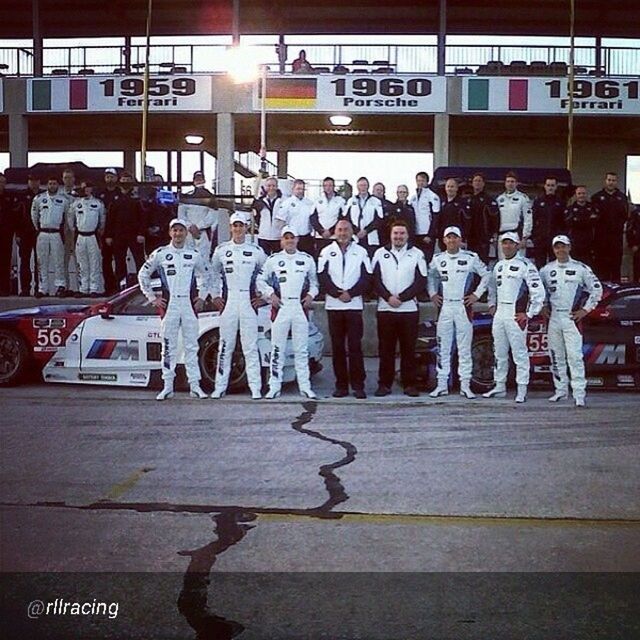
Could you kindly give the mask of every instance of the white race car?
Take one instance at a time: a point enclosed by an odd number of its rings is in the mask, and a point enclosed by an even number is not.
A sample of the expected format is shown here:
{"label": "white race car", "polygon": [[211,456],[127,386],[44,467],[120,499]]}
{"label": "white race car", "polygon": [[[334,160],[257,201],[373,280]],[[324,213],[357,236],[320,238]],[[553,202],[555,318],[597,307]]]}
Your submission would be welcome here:
{"label": "white race car", "polygon": [[[144,387],[160,384],[161,356],[160,319],[155,309],[142,294],[137,285],[104,302],[93,305],[49,305],[0,313],[0,385],[15,384],[40,371],[45,382],[52,382]],[[212,391],[215,379],[218,345],[219,312],[205,311],[199,314],[200,338],[199,358],[203,387]],[[264,378],[268,375],[271,348],[270,337],[271,326],[270,305],[258,308],[258,346]],[[309,366],[312,374],[320,371],[324,345],[323,336],[311,319],[309,325]],[[229,389],[240,390],[246,386],[245,363],[239,340],[234,355]],[[289,338],[285,356],[284,381],[293,381],[295,377],[292,345]],[[178,367],[178,381],[184,376],[183,367]]]}

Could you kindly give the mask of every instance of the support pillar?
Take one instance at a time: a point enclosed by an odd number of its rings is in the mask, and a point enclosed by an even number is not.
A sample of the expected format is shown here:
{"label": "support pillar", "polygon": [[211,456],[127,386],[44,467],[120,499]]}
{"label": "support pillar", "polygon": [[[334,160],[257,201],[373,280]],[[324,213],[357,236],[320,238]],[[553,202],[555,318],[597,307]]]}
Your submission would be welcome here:
{"label": "support pillar", "polygon": [[437,40],[437,75],[445,75],[446,69],[446,40],[447,18],[446,0],[439,0],[439,26]]}
{"label": "support pillar", "polygon": [[[136,176],[136,151],[131,149],[125,149],[124,152],[124,169],[129,172],[134,176]],[[144,180],[144,176],[141,176],[141,180]]]}
{"label": "support pillar", "polygon": [[434,117],[434,169],[441,166],[449,166],[450,124],[450,116],[447,114],[436,114]]}
{"label": "support pillar", "polygon": [[27,117],[18,113],[9,113],[9,149],[10,159],[9,164],[13,167],[28,167],[28,144],[29,138]]}
{"label": "support pillar", "polygon": [[[216,157],[216,193],[225,197],[235,193],[234,176],[235,127],[234,115],[230,113],[218,113],[217,118]],[[218,242],[229,240],[229,211],[221,209],[218,226]]]}
{"label": "support pillar", "polygon": [[32,0],[32,23],[33,45],[33,75],[40,78],[43,74],[43,39],[41,33],[41,26],[39,6],[41,0]]}
{"label": "support pillar", "polygon": [[278,178],[286,179],[288,174],[288,152],[286,148],[277,148],[277,158]]}

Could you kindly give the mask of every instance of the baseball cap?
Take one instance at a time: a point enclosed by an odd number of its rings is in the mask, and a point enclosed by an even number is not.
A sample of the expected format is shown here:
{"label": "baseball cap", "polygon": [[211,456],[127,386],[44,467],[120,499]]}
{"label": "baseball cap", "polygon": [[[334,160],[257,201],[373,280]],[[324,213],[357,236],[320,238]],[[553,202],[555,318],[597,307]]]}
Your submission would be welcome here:
{"label": "baseball cap", "polygon": [[169,228],[171,228],[175,225],[181,225],[187,229],[188,227],[188,223],[184,220],[179,218],[176,218],[172,219],[169,225]]}
{"label": "baseball cap", "polygon": [[107,174],[112,174],[117,176],[117,170],[114,168],[107,168],[104,173]]}
{"label": "baseball cap", "polygon": [[514,232],[504,232],[500,237],[500,242],[504,241],[505,240],[510,240],[516,243],[520,243],[520,239],[518,233]]}
{"label": "baseball cap", "polygon": [[281,233],[281,237],[285,237],[283,236],[288,233],[297,236],[297,235],[293,229],[293,228],[287,225],[282,228]]}
{"label": "baseball cap", "polygon": [[461,238],[462,236],[460,229],[456,226],[449,226],[444,230],[443,237],[445,237],[449,234],[454,234]]}
{"label": "baseball cap", "polygon": [[571,242],[568,236],[564,235],[558,235],[553,238],[552,242],[552,246],[556,244],[556,243],[560,243],[571,246]]}
{"label": "baseball cap", "polygon": [[231,225],[237,222],[240,222],[246,225],[247,223],[246,217],[240,212],[236,212],[230,216],[229,221]]}

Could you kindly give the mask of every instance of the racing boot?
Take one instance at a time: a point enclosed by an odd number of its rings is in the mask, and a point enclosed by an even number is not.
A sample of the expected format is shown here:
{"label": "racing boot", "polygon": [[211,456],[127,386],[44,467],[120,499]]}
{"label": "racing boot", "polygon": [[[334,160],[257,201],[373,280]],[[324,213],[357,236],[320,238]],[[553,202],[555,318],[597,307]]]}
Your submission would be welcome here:
{"label": "racing boot", "polygon": [[521,384],[517,385],[517,391],[515,399],[516,404],[517,403],[522,403],[526,402],[527,392],[527,385],[519,385]]}
{"label": "racing boot", "polygon": [[174,394],[173,383],[171,382],[165,382],[162,390],[156,397],[156,401],[161,401],[172,398]]}
{"label": "racing boot", "polygon": [[190,383],[190,396],[200,399],[204,399],[208,397],[206,393],[202,389],[198,383]]}
{"label": "racing boot", "polygon": [[273,386],[275,387],[270,387],[265,397],[267,399],[275,399],[281,396],[281,388],[278,386]]}
{"label": "racing boot", "polygon": [[460,395],[468,399],[473,399],[477,397],[472,391],[470,387],[470,381],[461,381],[460,391]]}
{"label": "racing boot", "polygon": [[214,399],[218,399],[223,398],[226,392],[217,388],[216,387],[212,393],[211,392],[210,398]]}
{"label": "racing boot", "polygon": [[586,406],[585,397],[584,395],[577,395],[579,396],[574,396],[575,404],[576,408],[583,408]]}
{"label": "racing boot", "polygon": [[566,399],[568,394],[564,391],[560,390],[556,390],[553,395],[548,398],[548,402],[553,402],[553,403],[561,401]]}
{"label": "racing boot", "polygon": [[262,394],[259,387],[257,388],[252,388],[251,391],[251,395],[252,399],[257,400],[262,399]]}
{"label": "racing boot", "polygon": [[432,391],[428,394],[431,398],[435,398],[448,395],[449,393],[448,387],[446,384],[438,383],[437,387]]}
{"label": "racing boot", "polygon": [[506,385],[496,385],[493,389],[483,394],[483,397],[488,398],[502,398],[506,397]]}
{"label": "racing boot", "polygon": [[304,387],[299,389],[300,395],[307,398],[308,399],[317,399],[318,397],[316,393],[312,390],[310,386],[308,387]]}

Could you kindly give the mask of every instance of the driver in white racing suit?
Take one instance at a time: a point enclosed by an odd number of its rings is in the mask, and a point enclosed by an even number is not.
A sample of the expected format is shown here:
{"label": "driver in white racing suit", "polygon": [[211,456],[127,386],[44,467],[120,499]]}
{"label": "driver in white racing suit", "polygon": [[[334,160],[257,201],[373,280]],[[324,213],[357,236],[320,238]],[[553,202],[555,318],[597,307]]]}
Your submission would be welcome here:
{"label": "driver in white racing suit", "polygon": [[312,307],[313,300],[319,292],[315,260],[308,254],[297,250],[297,238],[293,229],[285,225],[281,232],[281,245],[283,250],[270,256],[266,261],[259,277],[257,288],[262,294],[264,298],[269,300],[277,314],[271,325],[271,373],[267,398],[272,399],[280,396],[282,384],[288,334],[291,329],[297,383],[301,395],[311,399],[318,398],[311,387],[308,357],[309,322],[306,314]]}
{"label": "driver in white racing suit", "polygon": [[217,370],[214,391],[211,398],[221,398],[227,390],[238,331],[240,331],[240,338],[245,360],[248,383],[253,399],[261,399],[260,359],[257,345],[258,339],[258,323],[257,312],[253,305],[256,301],[255,281],[266,259],[264,251],[256,244],[248,242],[246,237],[247,225],[245,216],[241,213],[235,213],[230,217],[231,240],[218,246],[214,252],[211,263],[214,306],[221,312]]}
{"label": "driver in white racing suit", "polygon": [[556,260],[544,266],[540,274],[547,293],[547,304],[543,310],[546,315],[550,314],[548,326],[548,342],[551,355],[555,393],[549,398],[549,402],[556,402],[567,398],[569,380],[567,374],[567,363],[571,377],[571,385],[576,406],[581,407],[585,406],[586,390],[585,370],[582,347],[583,339],[577,323],[596,307],[602,296],[602,285],[589,266],[570,257],[571,242],[566,235],[558,235],[551,241]]}
{"label": "driver in white racing suit", "polygon": [[520,239],[515,232],[507,232],[500,237],[501,249],[505,257],[495,265],[489,284],[489,310],[493,317],[492,331],[496,364],[494,373],[495,387],[483,397],[506,397],[506,384],[509,366],[509,352],[510,348],[516,367],[516,379],[517,387],[516,402],[525,403],[530,374],[530,365],[527,344],[527,321],[539,313],[544,303],[544,289],[537,270],[532,262],[517,255]]}
{"label": "driver in white racing suit", "polygon": [[[449,394],[448,384],[451,362],[451,352],[455,336],[457,347],[460,381],[460,394],[469,399],[475,398],[470,386],[472,371],[472,358],[471,349],[473,334],[473,325],[470,317],[473,305],[483,295],[487,288],[490,274],[485,265],[476,253],[460,249],[462,234],[460,228],[451,225],[444,230],[443,237],[447,250],[434,256],[429,266],[428,279],[428,287],[430,298],[440,310],[437,322],[438,355],[437,388],[429,394],[432,398]],[[474,275],[481,279],[473,292]]]}
{"label": "driver in white racing suit", "polygon": [[[171,243],[155,250],[144,263],[138,274],[138,278],[141,290],[147,298],[159,311],[162,317],[161,325],[162,345],[162,376],[164,383],[163,390],[157,395],[156,400],[164,400],[173,396],[179,331],[182,330],[185,364],[191,396],[202,399],[207,397],[200,385],[200,370],[198,360],[198,344],[199,328],[197,314],[203,307],[203,301],[210,292],[210,272],[209,263],[195,249],[186,247],[188,228],[188,222],[176,218],[171,221],[169,228]],[[158,293],[153,291],[151,283],[152,276],[157,271],[163,290]]]}

